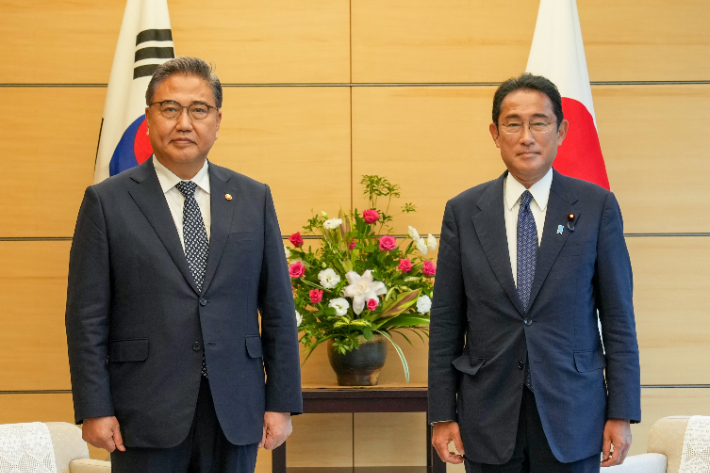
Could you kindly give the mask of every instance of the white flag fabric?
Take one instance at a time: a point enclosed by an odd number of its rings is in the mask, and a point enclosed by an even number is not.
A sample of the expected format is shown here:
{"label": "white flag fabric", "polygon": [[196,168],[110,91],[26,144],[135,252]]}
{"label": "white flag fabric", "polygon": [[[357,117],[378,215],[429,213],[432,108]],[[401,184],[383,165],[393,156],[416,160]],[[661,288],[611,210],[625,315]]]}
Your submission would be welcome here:
{"label": "white flag fabric", "polygon": [[116,49],[109,82],[95,166],[94,183],[99,182],[126,169],[139,165],[152,155],[152,148],[146,134],[147,130],[145,122],[145,93],[151,77],[157,66],[175,56],[167,0],[128,0],[126,6]]}
{"label": "white flag fabric", "polygon": [[597,131],[595,115],[576,0],[541,0],[539,8],[535,31],[526,71],[549,79],[557,86],[562,97],[564,117],[571,123],[568,134],[563,144],[559,149],[553,166],[563,174],[593,182],[609,190],[609,183]]}

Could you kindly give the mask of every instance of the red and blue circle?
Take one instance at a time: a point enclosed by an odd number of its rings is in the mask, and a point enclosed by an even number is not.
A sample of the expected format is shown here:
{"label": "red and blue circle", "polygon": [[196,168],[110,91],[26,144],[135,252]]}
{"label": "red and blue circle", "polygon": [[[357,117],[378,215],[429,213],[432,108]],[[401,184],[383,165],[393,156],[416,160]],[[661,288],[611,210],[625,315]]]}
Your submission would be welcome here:
{"label": "red and blue circle", "polygon": [[152,147],[147,132],[147,127],[144,114],[135,120],[126,130],[123,134],[113,153],[109,166],[109,171],[111,177],[125,170],[139,165],[146,161],[153,153]]}

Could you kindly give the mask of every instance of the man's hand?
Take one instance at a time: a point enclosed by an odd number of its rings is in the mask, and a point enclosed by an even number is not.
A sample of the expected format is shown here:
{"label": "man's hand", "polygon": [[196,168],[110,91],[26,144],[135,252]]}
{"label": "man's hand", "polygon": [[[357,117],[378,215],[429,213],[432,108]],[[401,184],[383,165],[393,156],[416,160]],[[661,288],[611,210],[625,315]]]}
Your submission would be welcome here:
{"label": "man's hand", "polygon": [[[609,419],[606,423],[603,435],[603,453],[601,467],[608,467],[622,464],[626,457],[630,448],[632,442],[632,438],[629,420],[619,419]],[[610,454],[612,444],[613,446],[613,454]]]}
{"label": "man's hand", "polygon": [[120,431],[119,422],[115,416],[108,417],[88,418],[83,421],[82,439],[95,447],[103,448],[110,453],[117,449],[120,451],[126,451]]}
{"label": "man's hand", "polygon": [[[442,461],[455,464],[459,464],[463,462],[464,449],[458,424],[452,421],[450,422],[440,422],[433,424],[432,443]],[[449,442],[453,442],[458,454],[454,453],[449,450]]]}
{"label": "man's hand", "polygon": [[266,411],[264,415],[263,437],[258,446],[260,448],[264,447],[268,450],[272,450],[278,447],[285,442],[288,437],[292,432],[292,426],[290,413],[270,412]]}

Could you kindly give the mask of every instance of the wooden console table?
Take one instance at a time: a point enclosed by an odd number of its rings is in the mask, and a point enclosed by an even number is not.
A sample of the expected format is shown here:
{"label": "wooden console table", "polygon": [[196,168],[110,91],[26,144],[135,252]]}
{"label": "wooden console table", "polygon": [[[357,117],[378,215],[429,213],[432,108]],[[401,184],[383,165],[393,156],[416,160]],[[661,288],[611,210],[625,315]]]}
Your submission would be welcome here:
{"label": "wooden console table", "polygon": [[[303,387],[304,413],[352,413],[375,412],[427,412],[427,387],[389,387],[385,386],[369,387],[345,387],[329,386],[327,387]],[[439,459],[431,444],[431,429],[427,419],[426,428],[427,469],[428,473],[446,473],[446,464]],[[286,443],[272,452],[272,473],[286,473]]]}

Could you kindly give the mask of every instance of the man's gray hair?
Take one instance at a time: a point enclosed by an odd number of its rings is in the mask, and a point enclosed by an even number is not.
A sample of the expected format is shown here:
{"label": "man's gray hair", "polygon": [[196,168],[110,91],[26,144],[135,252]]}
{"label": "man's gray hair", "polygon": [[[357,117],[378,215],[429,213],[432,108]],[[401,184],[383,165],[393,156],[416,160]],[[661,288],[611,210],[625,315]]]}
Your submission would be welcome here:
{"label": "man's gray hair", "polygon": [[222,87],[219,79],[215,74],[212,66],[203,60],[195,57],[184,56],[171,59],[159,66],[154,72],[146,92],[146,103],[149,107],[152,102],[157,88],[162,82],[162,81],[175,74],[194,75],[204,80],[211,88],[217,108],[220,109],[222,105],[223,97]]}

